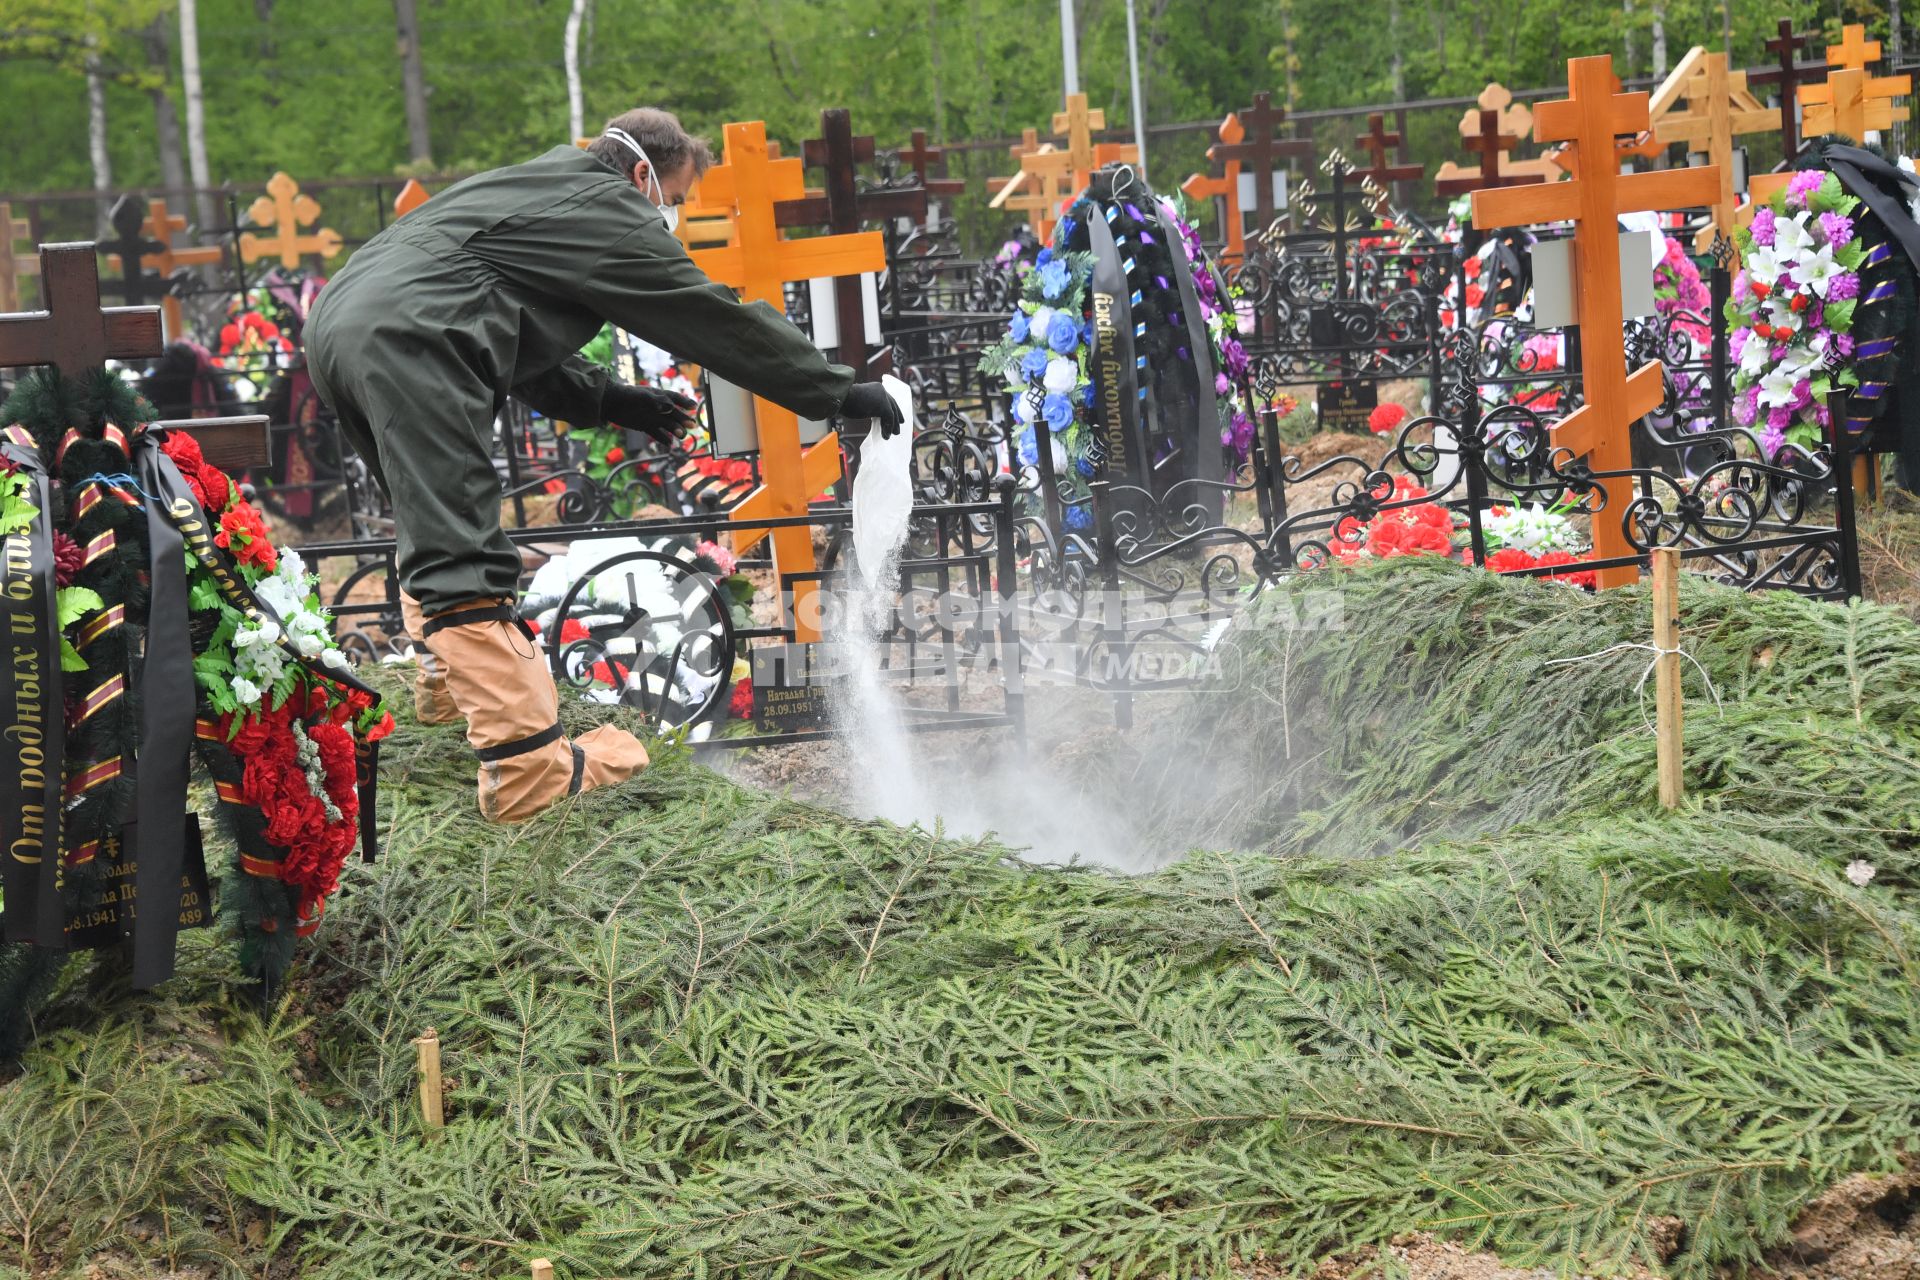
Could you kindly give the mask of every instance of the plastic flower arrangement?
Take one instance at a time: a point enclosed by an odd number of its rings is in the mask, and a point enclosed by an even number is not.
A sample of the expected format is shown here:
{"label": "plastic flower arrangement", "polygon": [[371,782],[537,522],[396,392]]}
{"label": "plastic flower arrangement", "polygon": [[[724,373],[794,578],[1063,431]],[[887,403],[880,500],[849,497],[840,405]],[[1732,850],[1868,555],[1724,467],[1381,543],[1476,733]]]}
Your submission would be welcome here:
{"label": "plastic flower arrangement", "polygon": [[[194,437],[175,431],[162,445],[219,533],[212,538],[262,609],[243,613],[202,561],[189,557],[188,606],[196,631],[207,635],[192,664],[203,710],[198,732],[209,742],[226,744],[228,776],[214,768],[219,800],[248,816],[236,819],[241,866],[247,877],[284,884],[295,898],[295,932],[305,934],[316,926],[349,852],[359,838],[358,752],[393,731],[393,721],[358,684],[341,680],[350,665],[332,637],[330,617],[319,601],[317,576],[309,573],[297,551],[273,548],[263,521],[225,474],[205,460]],[[258,895],[259,911],[243,913],[241,927],[252,949],[270,945],[278,925],[271,898]]]}
{"label": "plastic flower arrangement", "polygon": [[[1381,502],[1411,503],[1382,512],[1366,523],[1348,515],[1337,522],[1326,543],[1335,563],[1353,565],[1367,561],[1418,555],[1456,555],[1454,540],[1464,522],[1445,506],[1427,499],[1430,492],[1409,476],[1395,476],[1390,493],[1383,489],[1374,495]],[[1574,549],[1577,539],[1562,509],[1535,506],[1514,511],[1494,506],[1481,525],[1489,551],[1483,568],[1498,573],[1548,566],[1578,565]],[[1591,570],[1573,570],[1545,575],[1550,581],[1593,588],[1597,579]],[[1462,562],[1472,566],[1472,550],[1467,547],[1456,552]]]}
{"label": "plastic flower arrangement", "polygon": [[1566,513],[1569,507],[1526,504],[1514,507],[1494,506],[1482,519],[1482,531],[1489,548],[1510,548],[1529,553],[1578,549],[1581,543]]}
{"label": "plastic flower arrangement", "polygon": [[[1217,429],[1221,445],[1238,459],[1249,450],[1255,429],[1239,391],[1248,363],[1231,294],[1203,255],[1196,230],[1168,203],[1138,184],[1116,197],[1108,183],[1099,179],[1058,222],[1052,244],[1042,249],[1022,279],[1022,296],[1001,341],[982,356],[981,370],[1006,379],[1014,425],[1010,463],[1029,467],[1039,462],[1036,421],[1045,422],[1052,440],[1054,469],[1074,490],[1063,512],[1068,527],[1085,528],[1091,519],[1086,503],[1086,483],[1096,472],[1089,455],[1094,387],[1091,371],[1091,281],[1095,264],[1087,228],[1090,218],[1105,218],[1127,247],[1129,277],[1138,288],[1132,303],[1135,351],[1148,377],[1173,400],[1200,394],[1194,379],[1206,378],[1218,415],[1217,424],[1199,423],[1202,433]],[[1197,359],[1190,345],[1173,239],[1177,236],[1191,273],[1194,301],[1208,337],[1206,357]]]}
{"label": "plastic flower arrangement", "polygon": [[1736,238],[1743,265],[1734,278],[1726,312],[1729,329],[1729,357],[1734,361],[1733,410],[1736,422],[1758,431],[1760,447],[1771,461],[1789,447],[1810,453],[1822,444],[1829,417],[1823,398],[1836,385],[1858,386],[1858,378],[1848,364],[1854,355],[1853,322],[1866,250],[1860,242],[1851,215],[1859,204],[1832,174],[1814,169],[1799,171]]}
{"label": "plastic flower arrangement", "polygon": [[1669,235],[1664,237],[1663,254],[1654,271],[1654,295],[1656,314],[1663,319],[1678,325],[1697,342],[1704,343],[1711,340],[1711,331],[1705,321],[1711,302],[1709,290],[1702,279],[1697,265],[1678,240]]}
{"label": "plastic flower arrangement", "polygon": [[1369,429],[1373,434],[1382,435],[1390,433],[1399,427],[1407,418],[1407,411],[1405,407],[1395,402],[1386,402],[1378,405],[1370,412],[1368,420]]}

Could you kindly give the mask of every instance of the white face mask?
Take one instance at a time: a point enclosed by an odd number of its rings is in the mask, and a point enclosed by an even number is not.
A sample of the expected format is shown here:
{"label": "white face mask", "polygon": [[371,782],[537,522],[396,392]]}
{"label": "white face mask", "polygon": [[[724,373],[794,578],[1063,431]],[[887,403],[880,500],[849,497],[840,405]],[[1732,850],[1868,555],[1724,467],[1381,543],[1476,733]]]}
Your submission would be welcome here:
{"label": "white face mask", "polygon": [[679,212],[679,207],[668,203],[658,176],[657,168],[637,141],[625,131],[614,127],[607,127],[603,136],[616,140],[634,152],[639,159],[648,164],[648,184],[651,189],[648,197],[660,213],[668,231],[672,233],[677,231]]}

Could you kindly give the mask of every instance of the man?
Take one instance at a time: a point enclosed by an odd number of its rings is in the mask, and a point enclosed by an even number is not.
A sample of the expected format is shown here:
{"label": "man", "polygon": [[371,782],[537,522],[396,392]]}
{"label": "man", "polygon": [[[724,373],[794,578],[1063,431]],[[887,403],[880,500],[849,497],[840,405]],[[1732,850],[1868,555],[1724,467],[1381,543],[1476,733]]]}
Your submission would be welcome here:
{"label": "man", "polygon": [[689,425],[692,402],[667,391],[625,386],[574,354],[608,321],[808,418],[873,418],[886,435],[898,429],[898,411],[879,383],[854,384],[851,369],[828,363],[806,337],[766,304],[746,305],[698,271],[672,233],[680,206],[711,158],[668,111],[642,108],[617,117],[588,149],[561,146],[530,162],[483,173],[447,190],[367,242],[320,295],[305,328],[309,365],[316,387],[392,502],[397,524],[397,563],[407,630],[426,651],[415,704],[430,723],[466,717],[469,741],[480,758],[479,805],[488,820],[519,821],[576,792],[621,781],[647,764],[645,749],[630,734],[604,725],[571,742],[562,735],[552,678],[513,610],[522,561],[499,523],[500,485],[490,456],[495,416],[510,393],[550,417],[587,427],[609,422],[671,444]]}

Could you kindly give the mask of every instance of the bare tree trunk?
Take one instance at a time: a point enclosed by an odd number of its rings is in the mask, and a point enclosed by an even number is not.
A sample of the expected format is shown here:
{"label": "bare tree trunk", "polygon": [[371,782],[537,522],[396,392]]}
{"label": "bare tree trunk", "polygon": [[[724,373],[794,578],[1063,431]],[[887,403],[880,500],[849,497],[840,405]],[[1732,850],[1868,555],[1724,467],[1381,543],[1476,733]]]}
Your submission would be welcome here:
{"label": "bare tree trunk", "polygon": [[580,32],[588,0],[573,0],[565,28],[564,60],[569,112],[569,141],[579,139],[584,134],[582,91],[579,63],[579,48]]}
{"label": "bare tree trunk", "polygon": [[1732,16],[1731,12],[1732,0],[1721,0],[1722,31],[1723,37],[1723,50],[1728,56],[1730,65],[1734,65],[1735,57]]}
{"label": "bare tree trunk", "polygon": [[1404,60],[1400,37],[1400,0],[1389,0],[1388,13],[1388,41],[1392,50],[1391,65],[1392,93],[1396,102],[1406,102]]}
{"label": "bare tree trunk", "polygon": [[1297,28],[1292,0],[1280,0],[1279,13],[1282,30],[1282,43],[1284,63],[1283,91],[1284,95],[1283,105],[1290,111],[1297,105],[1296,73],[1298,65],[1296,50]]}
{"label": "bare tree trunk", "polygon": [[85,72],[87,85],[89,154],[94,188],[102,197],[96,202],[97,223],[104,228],[108,197],[113,185],[111,160],[108,144],[108,121],[104,79],[102,75],[97,36],[89,32],[85,41],[90,50],[85,56]]}
{"label": "bare tree trunk", "polygon": [[142,37],[149,70],[158,81],[149,92],[154,115],[156,137],[163,185],[172,188],[186,188],[187,180],[180,124],[177,111],[169,91],[171,76],[171,50],[168,38],[168,17],[162,13],[144,30]]}
{"label": "bare tree trunk", "polygon": [[1890,68],[1898,66],[1903,51],[1903,22],[1902,11],[1905,0],[1893,0],[1889,7],[1888,50]]}
{"label": "bare tree trunk", "polygon": [[185,103],[188,157],[192,184],[196,187],[196,212],[202,229],[215,225],[215,204],[209,189],[211,185],[206,148],[203,92],[198,41],[197,0],[179,0],[179,19],[181,38],[182,75]]}
{"label": "bare tree trunk", "polygon": [[1653,0],[1651,7],[1652,75],[1657,80],[1664,80],[1668,69],[1668,52],[1665,22],[1666,0]]}
{"label": "bare tree trunk", "polygon": [[399,50],[402,63],[403,94],[409,141],[410,162],[415,166],[428,167],[432,164],[427,95],[420,47],[416,0],[394,0]]}
{"label": "bare tree trunk", "polygon": [[941,81],[941,44],[938,9],[938,0],[928,0],[928,12],[927,27],[929,39],[930,65],[930,85],[933,105],[935,142],[944,142],[946,138],[945,104]]}
{"label": "bare tree trunk", "polygon": [[1623,50],[1622,65],[1619,69],[1619,76],[1623,80],[1632,78],[1636,69],[1635,10],[1635,0],[1622,0],[1622,34]]}

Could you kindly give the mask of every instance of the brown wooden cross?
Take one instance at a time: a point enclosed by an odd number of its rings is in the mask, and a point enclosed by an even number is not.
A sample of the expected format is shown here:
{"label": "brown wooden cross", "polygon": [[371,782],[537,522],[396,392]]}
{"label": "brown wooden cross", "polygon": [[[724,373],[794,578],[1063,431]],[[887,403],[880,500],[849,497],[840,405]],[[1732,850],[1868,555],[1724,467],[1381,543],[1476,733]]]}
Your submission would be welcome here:
{"label": "brown wooden cross", "polygon": [[897,159],[912,169],[918,180],[919,186],[931,196],[945,197],[963,195],[968,185],[964,179],[945,178],[946,166],[943,147],[929,147],[926,132],[916,128],[910,134],[910,146],[897,151]]}
{"label": "brown wooden cross", "polygon": [[[1190,176],[1181,186],[1182,193],[1196,202],[1220,198],[1223,202],[1223,257],[1242,258],[1245,251],[1243,219],[1239,195],[1240,160],[1234,159],[1220,160],[1217,147],[1209,147],[1208,157],[1222,170],[1218,177],[1197,173]],[[1229,112],[1219,127],[1217,135],[1220,143],[1230,146],[1241,141],[1246,135],[1237,115]]]}
{"label": "brown wooden cross", "polygon": [[0,316],[0,366],[53,365],[69,377],[100,367],[108,360],[143,360],[162,354],[164,346],[159,308],[150,306],[100,308],[96,246],[89,242],[41,245],[40,258],[43,310]]}
{"label": "brown wooden cross", "polygon": [[1283,107],[1274,107],[1269,91],[1255,93],[1252,105],[1235,112],[1245,136],[1237,143],[1223,142],[1209,149],[1210,157],[1222,162],[1238,160],[1254,182],[1256,222],[1259,227],[1266,228],[1274,219],[1273,177],[1281,161],[1295,159],[1311,161],[1316,153],[1311,141],[1303,139],[1280,139],[1276,134],[1288,115]]}
{"label": "brown wooden cross", "polygon": [[1069,183],[1074,194],[1088,186],[1093,170],[1110,163],[1139,163],[1137,148],[1131,143],[1095,143],[1092,134],[1106,127],[1104,109],[1089,109],[1087,94],[1071,94],[1066,99],[1066,109],[1052,116],[1052,131],[1066,142],[1065,152],[1070,166]]}
{"label": "brown wooden cross", "polygon": [[1376,112],[1368,115],[1368,132],[1357,138],[1357,143],[1372,159],[1372,165],[1356,172],[1385,189],[1398,182],[1417,180],[1425,175],[1424,165],[1410,164],[1392,165],[1389,160],[1389,150],[1397,148],[1404,157],[1404,138],[1400,131],[1384,131],[1384,114]]}
{"label": "brown wooden cross", "polygon": [[1801,146],[1796,117],[1797,86],[1808,74],[1816,74],[1825,68],[1825,60],[1799,64],[1794,59],[1797,51],[1808,46],[1810,39],[1808,35],[1794,32],[1792,19],[1783,18],[1778,21],[1777,37],[1764,42],[1764,47],[1777,55],[1778,68],[1749,73],[1748,80],[1752,86],[1778,85],[1779,130],[1783,145],[1783,154],[1789,158],[1796,156]]}
{"label": "brown wooden cross", "polygon": [[277,255],[283,267],[290,270],[298,267],[303,254],[316,254],[324,258],[336,256],[344,246],[341,236],[333,229],[319,228],[303,234],[298,228],[317,222],[322,210],[318,202],[300,192],[298,183],[283,171],[276,172],[267,185],[267,194],[256,199],[249,209],[248,219],[256,226],[273,229],[272,237],[243,232],[239,241],[242,262],[252,263],[264,257]]}
{"label": "brown wooden cross", "polygon": [[[802,160],[770,158],[763,121],[725,125],[723,161],[702,178],[702,201],[733,207],[737,242],[727,247],[697,250],[691,258],[709,277],[738,289],[746,300],[782,307],[786,282],[878,271],[885,267],[884,241],[877,232],[823,235],[801,239],[782,239],[776,222],[776,203],[805,197]],[[804,516],[813,497],[827,490],[841,475],[839,440],[832,431],[812,447],[802,449],[798,419],[792,411],[756,398],[755,411],[760,451],[761,485],[729,513],[734,520]],[[789,621],[797,640],[818,640],[811,603],[818,587],[814,581],[794,581],[789,575],[810,574],[815,568],[811,527],[796,525],[771,531],[743,531],[734,535],[736,551],[743,551],[772,536],[776,571],[794,603]]]}
{"label": "brown wooden cross", "polygon": [[1706,155],[1707,163],[1719,171],[1719,193],[1711,205],[1711,219],[1695,238],[1696,251],[1705,253],[1717,233],[1731,238],[1737,229],[1739,195],[1735,188],[1735,137],[1772,130],[1776,124],[1773,110],[1760,102],[1747,87],[1746,72],[1730,69],[1727,54],[1694,48],[1652,98],[1651,110],[1661,113],[1652,125],[1655,138],[1663,145],[1679,143]]}
{"label": "brown wooden cross", "polygon": [[1436,172],[1436,192],[1449,196],[1550,180],[1540,161],[1508,163],[1508,153],[1524,139],[1533,125],[1532,115],[1523,107],[1511,107],[1511,93],[1495,82],[1482,89],[1477,107],[1467,110],[1459,126],[1464,148],[1480,155],[1477,170],[1465,169],[1449,160]]}
{"label": "brown wooden cross", "polygon": [[393,209],[396,219],[402,218],[425,203],[430,199],[430,193],[417,179],[409,178],[395,199]]}
{"label": "brown wooden cross", "polygon": [[[96,246],[89,242],[41,245],[39,254],[45,310],[0,315],[0,367],[50,365],[69,378],[101,367],[108,360],[146,360],[160,355],[164,349],[160,312],[152,306],[100,308]],[[266,464],[271,456],[268,420],[264,415],[158,424],[194,434],[210,462],[234,470]]]}
{"label": "brown wooden cross", "polygon": [[[1618,215],[1629,212],[1681,208],[1711,203],[1719,192],[1720,176],[1712,166],[1623,175],[1618,172],[1615,138],[1644,131],[1649,125],[1648,95],[1614,93],[1610,56],[1569,60],[1569,98],[1541,105],[1534,119],[1540,141],[1572,143],[1572,171],[1569,182],[1474,193],[1472,201],[1476,229],[1573,220],[1578,322],[1585,339],[1582,348],[1584,405],[1552,428],[1555,446],[1588,458],[1594,472],[1627,472],[1632,466],[1630,427],[1661,403],[1663,365],[1655,360],[1627,375],[1623,342]],[[1635,487],[1630,475],[1595,481],[1607,499],[1592,521],[1595,552],[1602,559],[1634,555],[1623,521]],[[1637,581],[1637,565],[1598,570],[1599,586],[1610,587]]]}
{"label": "brown wooden cross", "polygon": [[10,203],[0,201],[0,312],[18,311],[19,307],[18,281],[21,276],[37,275],[39,271],[39,259],[31,254],[17,255],[14,246],[17,240],[30,238],[32,233],[28,219],[14,217]]}
{"label": "brown wooden cross", "polygon": [[[920,222],[926,218],[929,194],[923,186],[860,191],[858,164],[874,160],[875,148],[873,136],[852,134],[849,109],[836,107],[821,112],[821,136],[803,143],[804,164],[824,169],[824,193],[775,203],[775,225],[781,228],[822,227],[839,236],[860,232],[863,223],[904,216]],[[865,326],[864,289],[859,275],[842,275],[835,278],[835,290],[839,359],[854,368],[857,378],[866,379],[868,357],[864,340]]]}
{"label": "brown wooden cross", "polygon": [[1825,50],[1829,73],[1824,83],[1801,86],[1797,95],[1803,110],[1803,133],[1809,137],[1839,133],[1861,144],[1866,132],[1887,129],[1910,118],[1906,106],[1896,106],[1893,100],[1911,93],[1911,79],[1907,76],[1872,77],[1867,69],[1881,57],[1881,42],[1864,40],[1864,25],[1854,24],[1844,27],[1842,42]]}

